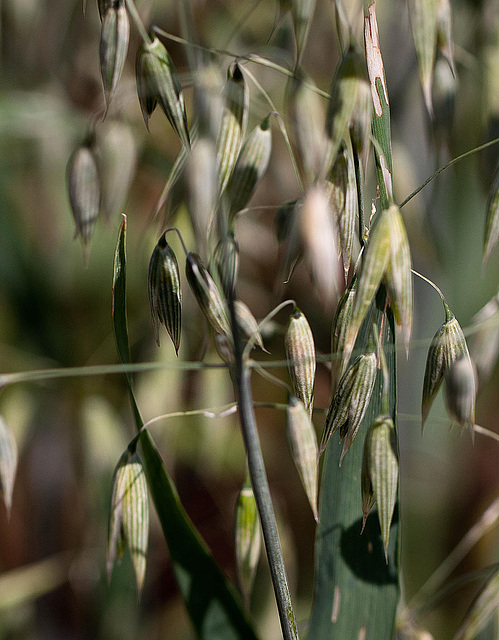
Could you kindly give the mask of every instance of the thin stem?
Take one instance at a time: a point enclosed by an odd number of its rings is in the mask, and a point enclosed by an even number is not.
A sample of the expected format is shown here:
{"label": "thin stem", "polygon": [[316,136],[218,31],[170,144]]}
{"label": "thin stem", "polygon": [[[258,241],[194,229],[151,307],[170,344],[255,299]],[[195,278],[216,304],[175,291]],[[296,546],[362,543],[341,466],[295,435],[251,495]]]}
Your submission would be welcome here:
{"label": "thin stem", "polygon": [[258,324],[258,328],[256,332],[251,336],[246,345],[243,351],[242,356],[244,363],[248,358],[249,354],[254,345],[258,335],[265,324],[271,320],[278,313],[286,306],[290,304],[296,307],[296,302],[291,299],[282,302],[276,307]]}
{"label": "thin stem", "polygon": [[399,209],[403,207],[426,186],[445,170],[463,159],[487,148],[499,142],[499,137],[472,149],[464,153],[450,161],[433,173],[427,180],[408,196],[405,199],[399,206]]}
{"label": "thin stem", "polygon": [[170,227],[165,230],[164,234],[165,234],[171,231],[175,231],[176,232],[181,243],[181,244],[186,256],[187,256],[189,252],[187,249],[182,236],[181,233],[178,228],[174,227]]}
{"label": "thin stem", "polygon": [[466,556],[476,543],[493,527],[494,527],[499,519],[499,496],[489,506],[478,521],[476,522],[442,563],[430,577],[408,604],[408,608],[412,610],[419,610],[423,608],[427,599],[437,590]]}
{"label": "thin stem", "polygon": [[289,395],[293,395],[293,392],[288,384],[282,380],[278,378],[264,369],[257,363],[253,361],[252,368],[264,378],[268,380],[274,384],[286,390]]}
{"label": "thin stem", "polygon": [[429,279],[423,275],[413,269],[411,269],[412,273],[426,282],[432,286],[439,295],[440,296],[443,303],[446,304],[446,300],[444,295],[438,286]]}
{"label": "thin stem", "polygon": [[130,14],[141,37],[146,44],[152,44],[153,40],[148,33],[133,0],[125,0],[127,8]]}
{"label": "thin stem", "polygon": [[233,378],[238,398],[240,421],[252,486],[260,518],[269,565],[281,626],[284,640],[298,640],[298,634],[286,576],[285,567],[265,468],[254,412],[250,381],[251,371],[244,363],[240,331],[235,309],[233,296],[231,294],[228,300],[233,335],[234,351],[234,363]]}

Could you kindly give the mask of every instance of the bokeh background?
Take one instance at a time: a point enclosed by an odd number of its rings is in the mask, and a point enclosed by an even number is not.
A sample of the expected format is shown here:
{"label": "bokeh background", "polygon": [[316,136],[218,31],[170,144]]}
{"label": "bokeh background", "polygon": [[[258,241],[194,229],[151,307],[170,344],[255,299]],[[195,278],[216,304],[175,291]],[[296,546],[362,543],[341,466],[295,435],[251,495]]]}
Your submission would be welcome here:
{"label": "bokeh background", "polygon": [[[128,302],[133,361],[171,364],[176,357],[164,331],[160,349],[154,343],[147,296],[147,271],[150,254],[165,223],[163,211],[152,220],[152,213],[180,147],[164,115],[156,111],[146,132],[135,91],[134,58],[140,39],[133,27],[125,70],[109,113],[102,122],[103,100],[98,59],[100,26],[96,2],[88,0],[84,17],[81,0],[0,0],[0,369],[2,373],[117,363],[111,323],[112,263],[121,210],[128,214]],[[18,440],[19,462],[10,517],[0,504],[0,639],[189,639],[193,634],[176,590],[166,547],[153,512],[145,587],[139,603],[128,555],[106,583],[105,554],[112,471],[134,431],[125,388],[121,375],[84,375],[36,382],[20,382],[1,390],[0,413]],[[478,433],[473,446],[469,435],[450,430],[441,396],[435,403],[422,438],[419,417],[425,358],[430,339],[445,318],[438,295],[416,278],[413,346],[408,360],[399,354],[399,426],[401,453],[402,552],[404,594],[409,600],[499,493],[499,443]],[[395,193],[399,203],[443,162],[499,135],[499,12],[495,0],[453,0],[457,77],[436,76],[436,124],[431,128],[422,100],[406,2],[378,0],[378,19],[392,113]],[[439,284],[463,328],[498,291],[499,250],[483,271],[481,253],[486,204],[498,158],[497,146],[452,167],[403,208],[416,268]],[[152,431],[187,510],[229,577],[234,578],[233,515],[236,497],[244,478],[244,453],[235,416],[219,419],[182,417],[158,423]],[[300,265],[285,288],[279,282],[281,257],[273,228],[276,207],[300,194],[283,139],[274,123],[274,145],[269,169],[251,204],[256,207],[236,223],[241,250],[240,296],[260,319],[285,297],[294,297],[312,325],[318,353],[329,354],[332,313],[313,292],[305,264]],[[313,595],[314,522],[288,452],[282,412],[261,407],[257,417],[298,618],[306,622]],[[291,69],[294,58],[293,35],[288,15],[271,37],[279,4],[272,1],[190,0],[200,43],[239,54],[255,52]],[[66,167],[71,154],[94,124],[111,168],[105,179],[113,195],[96,228],[86,269],[67,199]],[[220,406],[233,399],[228,372],[221,370],[181,372],[166,368],[135,375],[138,401],[145,418],[183,409]],[[302,64],[320,88],[328,92],[339,56],[331,2],[319,0]],[[439,602],[418,621],[440,640],[451,638],[478,588],[475,580]],[[185,286],[181,360],[219,361],[206,339],[206,326]],[[261,560],[251,607],[263,639],[279,634],[266,563]],[[476,423],[499,433],[499,368],[493,364],[489,376],[481,378]],[[145,21],[180,35],[179,2],[147,0],[136,3]],[[455,575],[499,562],[499,529],[496,525],[473,549]],[[284,75],[250,63],[249,67],[272,97],[287,124]],[[189,116],[193,94],[184,46],[170,42],[168,48],[183,80]],[[191,249],[194,242],[180,184],[170,207]],[[264,338],[274,360],[283,358],[284,313]],[[316,408],[327,408],[330,401],[330,371],[322,364],[317,371]],[[259,402],[285,402],[285,392],[255,377],[254,396]],[[269,107],[251,81],[250,126],[267,114]],[[352,3],[351,11],[361,43],[361,8]],[[325,416],[317,410],[314,420],[320,434]],[[225,70],[231,57],[216,57]],[[370,180],[367,201],[377,196]]]}

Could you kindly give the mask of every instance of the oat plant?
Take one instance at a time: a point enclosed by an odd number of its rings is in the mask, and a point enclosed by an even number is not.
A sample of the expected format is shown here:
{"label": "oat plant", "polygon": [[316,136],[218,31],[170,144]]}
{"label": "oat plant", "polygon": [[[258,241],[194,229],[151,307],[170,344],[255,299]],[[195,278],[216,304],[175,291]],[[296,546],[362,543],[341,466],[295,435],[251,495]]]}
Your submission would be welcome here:
{"label": "oat plant", "polygon": [[[412,600],[404,594],[401,552],[404,511],[400,488],[405,466],[399,447],[407,421],[398,414],[398,363],[414,350],[413,332],[420,318],[415,292],[425,286],[443,305],[442,324],[423,340],[427,354],[425,371],[410,373],[422,388],[421,415],[410,418],[433,429],[438,393],[443,384],[448,423],[477,438],[499,436],[476,423],[477,392],[491,373],[499,351],[497,294],[466,328],[429,271],[420,275],[413,220],[408,212],[420,191],[450,167],[495,146],[497,138],[452,157],[402,200],[392,144],[389,76],[385,69],[375,1],[318,3],[311,0],[278,2],[266,36],[251,49],[243,43],[257,22],[250,12],[225,43],[215,46],[196,19],[196,9],[187,1],[178,1],[179,36],[153,23],[151,3],[98,1],[98,9],[101,104],[68,162],[67,184],[76,237],[82,238],[84,264],[92,266],[91,245],[99,242],[101,211],[118,235],[113,261],[111,315],[119,364],[45,369],[0,375],[1,388],[32,381],[103,375],[122,377],[136,432],[116,455],[109,496],[106,573],[111,582],[123,557],[129,555],[139,598],[148,590],[150,504],[157,514],[176,582],[195,635],[202,640],[256,640],[268,633],[253,612],[263,547],[279,621],[270,628],[287,640],[411,640],[433,637],[425,629],[424,612],[467,580],[482,580],[468,611],[451,625],[455,640],[496,637],[499,606],[498,567],[492,563],[473,576],[449,577],[473,546],[499,521],[496,499]],[[216,421],[236,413],[243,456],[234,503],[234,565],[229,573],[218,563],[180,499],[168,449],[170,420],[198,415]],[[283,427],[289,448],[276,454],[289,461],[315,531],[313,595],[298,609],[274,493],[258,409],[266,407]],[[428,129],[437,141],[442,120],[442,64],[452,87],[460,66],[455,52],[450,0],[409,0],[408,13]],[[167,412],[150,417],[140,389],[141,376],[150,370],[179,376],[223,372],[233,401],[221,408],[177,409],[178,389],[166,387]],[[163,180],[142,238],[128,231],[135,216],[133,199],[123,208],[136,163],[135,137],[150,150],[141,156],[143,166],[160,154],[161,135],[168,141],[168,162],[155,167]],[[251,262],[268,247],[251,226],[271,212],[268,228],[275,231],[273,267],[271,292],[258,307],[263,319],[255,317],[248,285]],[[314,14],[331,16],[328,48],[336,36],[336,70],[325,79],[307,67],[307,52],[314,43]],[[0,417],[0,484],[7,511],[11,510],[18,458],[17,443],[7,423]],[[490,267],[499,237],[498,169],[494,166],[484,220],[482,273]],[[147,324],[138,322],[126,282],[142,271]],[[133,362],[138,339],[170,358],[162,362]],[[116,148],[101,132],[113,121],[118,131]],[[331,340],[331,353],[324,354],[323,326]],[[288,176],[284,196],[279,173],[285,163]],[[260,400],[261,389],[275,393],[276,402]],[[126,117],[134,119],[134,133],[124,129]],[[150,258],[136,263],[145,246]],[[84,4],[87,20],[95,8]]]}

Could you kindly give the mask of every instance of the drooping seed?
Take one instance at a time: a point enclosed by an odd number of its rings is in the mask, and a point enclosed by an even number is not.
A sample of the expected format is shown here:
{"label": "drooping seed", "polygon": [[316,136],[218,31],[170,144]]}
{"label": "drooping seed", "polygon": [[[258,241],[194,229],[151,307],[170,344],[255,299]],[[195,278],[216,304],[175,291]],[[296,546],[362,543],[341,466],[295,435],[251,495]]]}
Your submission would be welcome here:
{"label": "drooping seed", "polygon": [[497,360],[499,352],[499,332],[497,329],[499,322],[499,291],[478,313],[473,316],[472,321],[473,333],[470,339],[470,349],[472,360],[477,367],[480,383],[486,381],[489,377]]}
{"label": "drooping seed", "polygon": [[373,498],[377,506],[378,515],[384,546],[386,560],[388,563],[388,549],[390,529],[397,497],[398,475],[398,458],[393,444],[394,434],[394,427],[392,419],[387,416],[379,416],[371,426],[367,433],[364,446],[365,472],[366,477],[364,481],[365,487],[368,487],[367,477],[370,481],[373,493],[370,498],[368,488],[363,499],[363,513],[366,518]]}
{"label": "drooping seed", "polygon": [[186,258],[186,277],[200,307],[215,332],[224,335],[230,340],[232,336],[225,302],[216,284],[206,268],[201,261],[198,255],[190,252]]}
{"label": "drooping seed", "polygon": [[245,340],[249,340],[252,339],[254,344],[264,351],[266,351],[257,321],[247,305],[240,300],[235,300],[234,303],[236,314],[241,331]]}
{"label": "drooping seed", "polygon": [[18,457],[17,446],[16,441],[13,434],[2,417],[0,415],[0,487],[4,500],[8,516],[10,516],[14,483],[16,474]]}
{"label": "drooping seed", "polygon": [[164,324],[173,343],[177,356],[180,344],[181,326],[181,302],[182,298],[178,263],[174,252],[166,241],[165,234],[163,234],[157,244],[150,259],[148,275],[148,286],[149,300],[155,338],[158,345],[160,344],[159,335],[159,322]]}
{"label": "drooping seed", "polygon": [[446,314],[446,321],[434,335],[427,355],[422,398],[422,431],[426,421],[429,411],[444,378],[455,361],[461,358],[470,358],[465,338],[459,323],[445,301],[443,301]]}
{"label": "drooping seed", "polygon": [[208,138],[213,141],[216,140],[219,133],[222,117],[224,105],[222,92],[223,88],[223,78],[218,65],[212,61],[205,60],[201,62],[194,72],[193,121],[195,122],[190,132],[191,142],[193,141],[194,135],[194,130],[197,121],[197,130],[200,137]]}
{"label": "drooping seed", "polygon": [[299,64],[301,60],[311,24],[315,8],[316,0],[290,0],[297,50],[297,61]]}
{"label": "drooping seed", "polygon": [[239,265],[239,246],[232,231],[218,242],[213,255],[213,261],[222,285],[226,297],[234,296],[238,273]]}
{"label": "drooping seed", "polygon": [[206,245],[211,217],[216,204],[217,194],[217,178],[215,162],[215,147],[213,141],[208,137],[199,137],[194,143],[187,159],[186,171],[187,189],[188,193],[187,204],[188,210],[194,231],[197,246],[202,252]]}
{"label": "drooping seed", "polygon": [[320,445],[320,455],[322,455],[329,439],[336,431],[340,430],[340,442],[344,440],[343,448],[340,459],[340,464],[356,436],[370,401],[377,375],[377,361],[375,352],[371,352],[359,356],[344,374],[333,397],[326,419],[325,426]]}
{"label": "drooping seed", "polygon": [[252,589],[261,549],[261,531],[256,503],[250,481],[248,479],[243,486],[238,496],[235,513],[235,551],[238,582],[246,603],[248,604]]}
{"label": "drooping seed", "polygon": [[366,77],[365,63],[359,54],[351,47],[344,55],[340,63],[333,83],[328,112],[326,118],[326,132],[329,138],[327,151],[325,155],[326,161],[324,167],[326,174],[330,169],[336,158],[342,143],[350,133],[354,145],[359,155],[366,154],[369,146],[369,136],[371,131],[372,105],[371,89]]}
{"label": "drooping seed", "polygon": [[342,377],[345,371],[343,364],[343,354],[348,326],[350,322],[356,290],[357,280],[355,276],[348,289],[345,290],[338,303],[332,325],[331,342],[332,364],[333,369],[336,373],[338,381]]}
{"label": "drooping seed", "polygon": [[285,346],[288,368],[295,394],[303,403],[310,417],[312,416],[316,364],[315,349],[313,335],[306,317],[299,309],[295,308],[290,318],[285,338]]}
{"label": "drooping seed", "polygon": [[225,105],[217,141],[217,165],[219,180],[219,191],[221,195],[227,186],[235,166],[246,130],[249,108],[249,93],[244,76],[239,65],[235,63],[233,68],[228,68],[228,76],[225,91]]}
{"label": "drooping seed", "polygon": [[307,189],[300,212],[300,232],[301,242],[306,258],[310,265],[312,278],[317,288],[319,295],[325,306],[332,304],[340,285],[340,266],[337,255],[337,232],[326,194],[322,186],[316,184]]}
{"label": "drooping seed", "polygon": [[487,204],[486,219],[485,223],[483,249],[483,265],[486,264],[499,239],[499,165],[498,165],[490,192]]}
{"label": "drooping seed", "polygon": [[107,119],[102,131],[98,131],[97,143],[102,161],[100,174],[102,189],[102,208],[105,215],[108,220],[121,213],[131,184],[134,176],[137,164],[137,147],[135,137],[127,124],[121,121]]}
{"label": "drooping seed", "polygon": [[185,147],[190,148],[190,139],[182,89],[178,74],[170,55],[167,50],[157,37],[153,36],[152,42],[143,42],[138,49],[136,61],[136,74],[138,95],[141,108],[146,125],[156,105],[158,103]]}
{"label": "drooping seed", "polygon": [[439,0],[410,0],[409,5],[409,12],[414,43],[425,104],[429,115],[433,117],[432,94],[432,87],[437,45],[437,16]]}
{"label": "drooping seed", "polygon": [[318,450],[315,429],[310,417],[303,403],[295,397],[291,395],[287,408],[286,428],[288,441],[294,462],[298,471],[302,485],[308,498],[315,519],[318,523],[317,497],[318,493]]}
{"label": "drooping seed", "polygon": [[412,327],[412,281],[410,253],[407,236],[400,212],[396,205],[392,205],[387,209],[382,211],[373,226],[365,252],[350,321],[345,339],[344,356],[343,361],[348,361],[361,325],[382,280],[384,278],[390,294],[390,300],[397,324],[401,325],[403,336],[408,350]]}
{"label": "drooping seed", "polygon": [[255,127],[246,140],[241,150],[227,187],[230,203],[230,212],[231,218],[247,205],[258,183],[266,172],[270,158],[272,146],[272,136],[270,126],[270,113],[260,124]]}
{"label": "drooping seed", "polygon": [[124,2],[119,2],[116,6],[112,6],[106,9],[102,22],[100,45],[100,58],[101,72],[106,102],[107,107],[108,107],[122,73],[128,49],[130,30],[130,26],[128,14]]}
{"label": "drooping seed", "polygon": [[91,140],[78,147],[70,159],[68,166],[68,188],[70,204],[76,227],[75,238],[81,237],[83,244],[85,262],[87,262],[90,243],[100,208],[101,190],[99,175],[96,158],[93,149],[93,144]]}
{"label": "drooping seed", "polygon": [[142,589],[145,573],[148,544],[149,522],[147,485],[142,464],[136,453],[132,454],[128,450],[121,456],[113,476],[107,551],[107,573],[109,581],[116,560],[120,561],[125,548],[128,547],[134,568],[139,595]]}
{"label": "drooping seed", "polygon": [[473,436],[474,432],[475,414],[476,378],[474,365],[469,357],[464,356],[455,360],[450,366],[445,376],[446,394],[445,394],[447,410],[450,415],[462,429],[467,427]]}
{"label": "drooping seed", "polygon": [[324,112],[322,103],[315,89],[315,85],[310,78],[300,75],[294,79],[290,97],[290,109],[295,137],[306,178],[308,184],[312,184],[318,176],[322,167],[325,147],[324,124]]}
{"label": "drooping seed", "polygon": [[347,282],[353,250],[354,235],[358,217],[358,202],[354,163],[346,147],[343,145],[326,180],[325,187],[338,228],[345,275],[345,282]]}

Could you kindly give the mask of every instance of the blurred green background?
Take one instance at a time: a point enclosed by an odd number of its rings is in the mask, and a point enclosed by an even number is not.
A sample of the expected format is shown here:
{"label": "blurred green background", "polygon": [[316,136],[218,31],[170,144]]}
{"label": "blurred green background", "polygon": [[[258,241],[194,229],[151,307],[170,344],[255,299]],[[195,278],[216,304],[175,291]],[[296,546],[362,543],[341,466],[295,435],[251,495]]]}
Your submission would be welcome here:
{"label": "blurred green background", "polygon": [[[121,210],[128,214],[128,299],[132,356],[135,362],[173,362],[176,354],[162,329],[160,350],[154,343],[147,294],[147,262],[164,223],[163,214],[151,221],[152,212],[180,147],[163,115],[156,111],[146,132],[135,91],[134,56],[140,39],[133,27],[126,66],[107,119],[101,121],[103,102],[98,56],[100,27],[96,1],[88,0],[85,17],[81,0],[0,0],[0,372],[117,363],[111,325],[112,263]],[[125,385],[120,375],[98,375],[12,385],[1,391],[0,412],[18,441],[19,461],[10,520],[0,504],[0,639],[189,639],[193,635],[176,590],[166,547],[153,513],[145,590],[139,603],[128,556],[106,585],[105,552],[112,471],[133,432]],[[427,347],[444,318],[438,295],[416,278],[414,343],[408,361],[401,352],[399,370],[403,584],[409,600],[499,493],[499,443],[477,434],[474,447],[468,435],[450,431],[441,396],[436,402],[421,438],[419,410]],[[406,3],[379,0],[378,19],[392,113],[395,195],[400,202],[443,162],[499,135],[499,13],[495,0],[453,1],[457,82],[439,77],[435,127],[431,128],[424,110]],[[481,252],[486,201],[498,159],[497,146],[452,167],[403,208],[416,268],[439,284],[463,328],[498,291],[499,250],[482,272]],[[151,429],[187,510],[229,577],[234,578],[232,523],[235,500],[244,477],[244,453],[235,416],[220,419],[178,418],[159,423]],[[300,265],[284,292],[279,284],[279,248],[272,229],[276,206],[300,194],[281,134],[275,126],[271,165],[252,202],[265,207],[241,218],[236,228],[241,248],[240,296],[260,319],[285,296],[294,298],[310,320],[319,354],[330,352],[331,310],[325,311],[312,292],[306,266]],[[314,522],[287,449],[283,414],[261,407],[257,417],[299,621],[306,621],[312,598]],[[290,68],[295,57],[289,15],[270,40],[278,5],[274,1],[191,0],[199,42],[239,54],[256,52]],[[107,145],[115,193],[110,213],[98,221],[86,269],[67,200],[66,165],[73,150],[82,142],[92,122]],[[166,369],[136,375],[137,398],[145,419],[170,411],[220,406],[233,399],[227,371],[182,372]],[[303,65],[321,89],[329,90],[338,58],[331,2],[318,0]],[[419,621],[440,640],[451,639],[479,584],[475,581],[438,604]],[[219,361],[206,342],[203,321],[185,285],[181,360]],[[252,607],[262,639],[279,635],[266,562],[261,560]],[[476,423],[499,433],[499,370],[497,365],[480,385]],[[180,35],[179,3],[146,0],[136,3],[145,21]],[[497,526],[470,553],[458,572],[470,571],[499,561],[499,530]],[[274,70],[248,65],[271,96],[289,125],[284,103],[285,78]],[[192,97],[184,47],[170,43],[169,50],[184,82],[189,115]],[[326,408],[331,400],[328,367],[318,366],[315,407]],[[255,377],[254,398],[262,402],[284,402],[284,392]],[[268,106],[251,83],[250,127],[268,112]],[[278,327],[265,338],[273,359],[283,358],[283,336]],[[193,249],[192,234],[184,207],[178,208],[176,221]],[[362,8],[352,2],[351,9],[361,43]],[[324,417],[318,411],[314,420],[320,433]],[[377,196],[370,180],[366,202]],[[232,58],[220,57],[222,70]]]}

